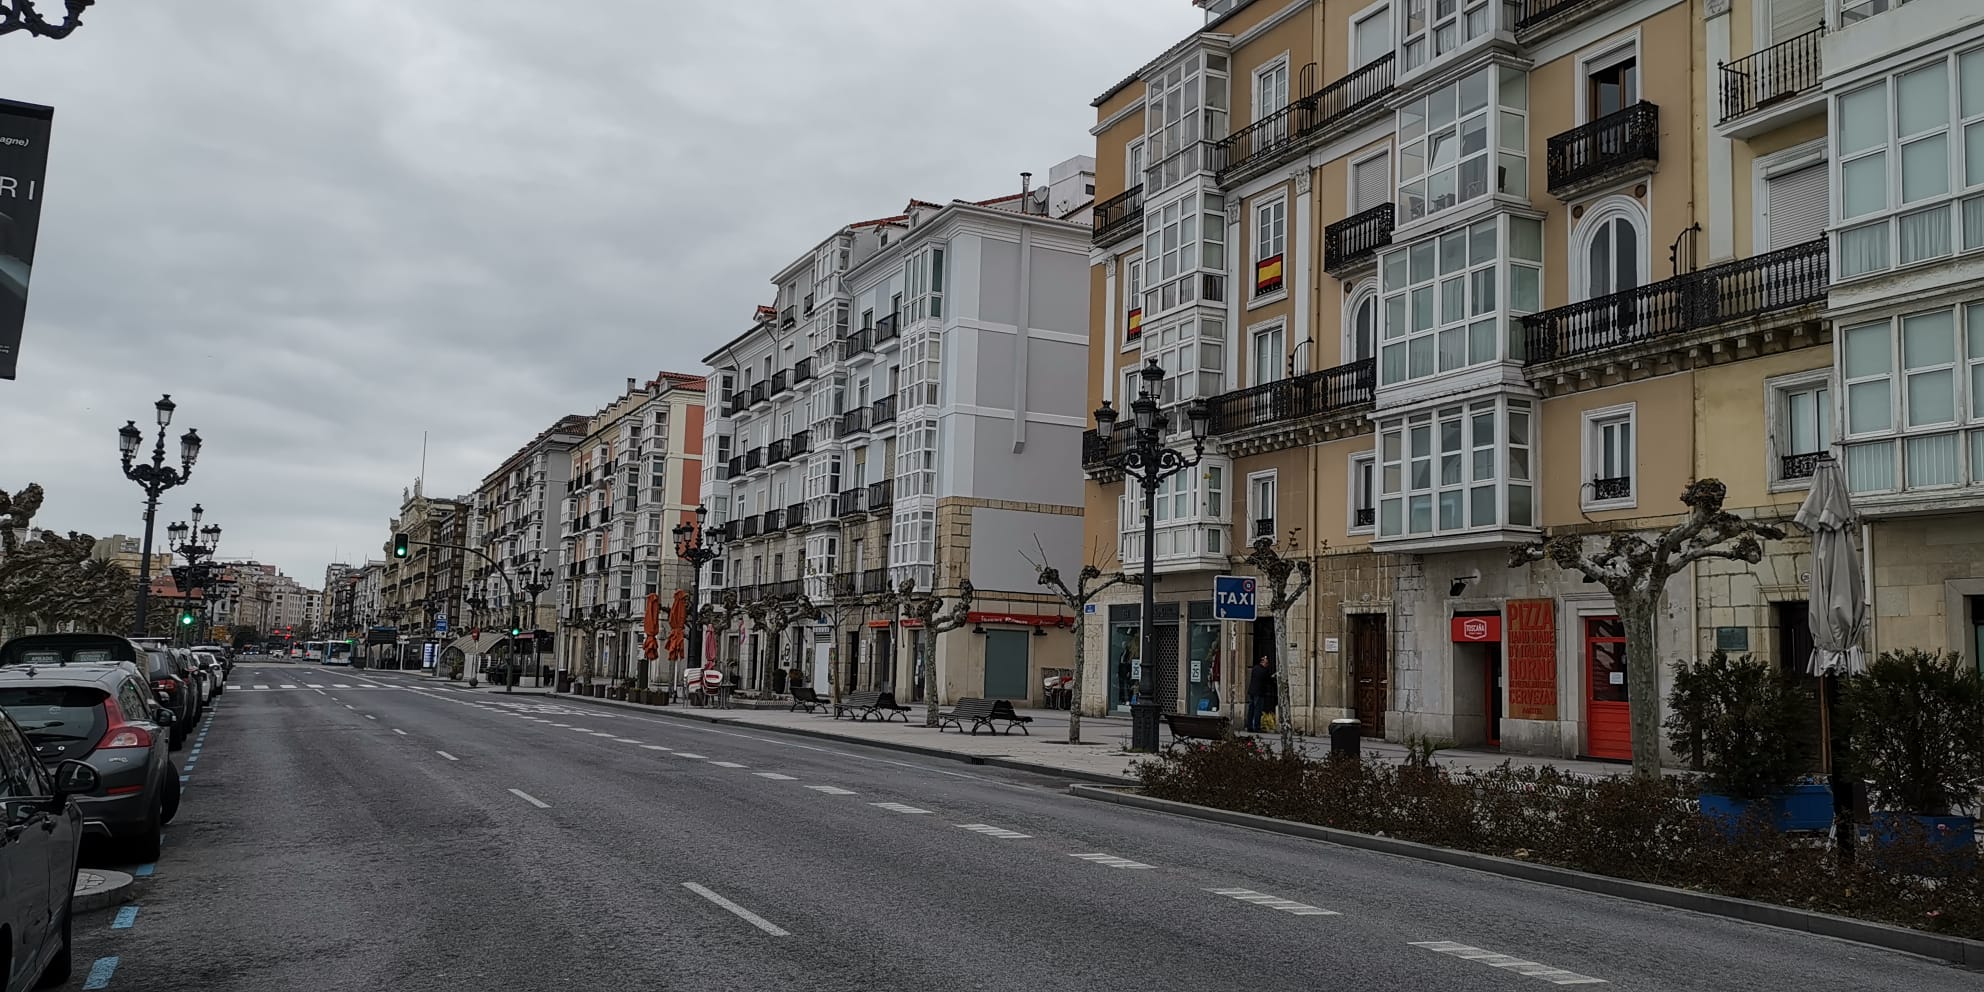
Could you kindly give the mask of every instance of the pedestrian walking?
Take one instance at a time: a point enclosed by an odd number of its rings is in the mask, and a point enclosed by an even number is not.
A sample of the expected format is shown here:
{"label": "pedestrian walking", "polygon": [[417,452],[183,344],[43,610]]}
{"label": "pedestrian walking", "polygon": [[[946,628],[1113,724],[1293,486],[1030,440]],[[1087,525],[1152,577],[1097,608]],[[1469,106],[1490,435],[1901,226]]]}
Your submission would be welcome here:
{"label": "pedestrian walking", "polygon": [[1258,733],[1263,731],[1262,723],[1264,714],[1272,711],[1274,703],[1274,691],[1273,674],[1268,656],[1262,655],[1249,673],[1247,689],[1247,731]]}
{"label": "pedestrian walking", "polygon": [[737,664],[733,662],[727,678],[713,666],[710,673],[712,677],[718,680],[719,690],[719,708],[732,708],[732,694],[735,686],[739,679],[739,669]]}

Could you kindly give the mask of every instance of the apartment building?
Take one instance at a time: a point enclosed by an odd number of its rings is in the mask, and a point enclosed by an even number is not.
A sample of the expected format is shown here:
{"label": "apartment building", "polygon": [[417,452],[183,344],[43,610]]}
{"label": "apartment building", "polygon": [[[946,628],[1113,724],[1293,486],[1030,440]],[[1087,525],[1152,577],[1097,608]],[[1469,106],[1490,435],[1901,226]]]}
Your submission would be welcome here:
{"label": "apartment building", "polygon": [[[561,664],[574,671],[587,664],[596,678],[619,679],[636,675],[646,595],[659,593],[666,606],[675,589],[689,587],[688,567],[674,555],[672,528],[692,515],[702,487],[706,380],[702,376],[665,371],[646,381],[628,377],[623,393],[588,419],[567,454],[568,473],[560,508],[564,598],[559,641]],[[657,661],[647,674],[658,679],[668,670],[665,661]]]}
{"label": "apartment building", "polygon": [[[758,308],[752,327],[705,359],[713,368],[708,448],[717,454],[702,496],[727,536],[723,559],[712,563],[704,585],[706,600],[730,590],[744,600],[805,596],[814,604],[840,604],[839,626],[803,620],[787,631],[760,631],[745,625],[723,632],[721,650],[750,690],[781,691],[791,669],[805,667],[814,685],[828,685],[829,642],[840,640],[843,687],[891,687],[903,697],[1037,699],[1043,669],[1066,668],[1072,651],[1065,614],[1040,593],[1020,552],[1040,543],[1060,554],[1080,547],[1080,480],[1065,469],[1078,457],[1088,288],[1081,278],[1095,163],[1082,155],[1055,166],[1042,187],[1023,174],[1021,192],[985,201],[910,202],[902,214],[845,225],[773,275],[776,303]],[[920,658],[921,646],[874,597],[908,579],[920,589],[953,592],[968,578],[977,590],[971,628],[941,637],[935,659]]]}
{"label": "apartment building", "polygon": [[[1298,726],[1355,717],[1370,735],[1413,735],[1555,755],[1630,756],[1623,625],[1604,590],[1548,563],[1508,568],[1508,548],[1549,534],[1649,532],[1679,519],[1679,493],[1692,477],[1724,478],[1737,513],[1788,518],[1828,440],[1828,366],[1826,200],[1807,148],[1826,129],[1818,97],[1786,97],[1776,79],[1797,70],[1796,42],[1744,64],[1736,57],[1804,36],[1818,24],[1795,0],[1737,0],[1735,17],[1693,0],[1383,0],[1372,2],[1247,0],[1209,4],[1209,23],[1097,99],[1098,196],[1094,225],[1091,400],[1127,410],[1141,364],[1158,361],[1166,410],[1200,399],[1211,407],[1211,436],[1199,467],[1168,482],[1154,503],[1160,585],[1151,656],[1168,706],[1232,710],[1247,663],[1285,638]],[[1781,659],[1797,655],[1809,545],[1793,537],[1758,567],[1702,568],[1670,586],[1654,637],[1669,658],[1725,645]],[[1212,621],[1211,583],[1261,538],[1316,567],[1316,587],[1284,629]],[[1090,537],[1107,538],[1125,567],[1141,567],[1143,499],[1108,462],[1125,438],[1089,432],[1084,443]],[[1091,639],[1090,709],[1126,707],[1133,673],[1144,661],[1134,589],[1103,603]]]}
{"label": "apartment building", "polygon": [[[567,584],[556,579],[562,566],[564,519],[572,466],[571,451],[587,433],[587,417],[575,414],[563,417],[527,442],[483,479],[473,498],[468,546],[480,548],[486,558],[470,557],[470,623],[506,629],[513,615],[526,630],[552,630],[557,626],[558,604]],[[520,600],[528,600],[527,586],[534,581],[549,587],[536,600],[534,610],[509,601],[512,584]],[[507,585],[496,569],[501,568],[510,579]],[[548,569],[553,578],[543,578]]]}
{"label": "apartment building", "polygon": [[[393,623],[417,645],[424,640],[445,644],[452,626],[450,618],[459,618],[466,595],[464,557],[456,548],[465,545],[469,533],[472,497],[438,498],[424,494],[424,480],[417,478],[411,488],[403,489],[401,510],[389,523],[389,535],[382,546],[387,562],[381,588],[382,617]],[[403,559],[393,557],[394,534],[409,535],[409,555]],[[414,655],[400,660],[402,665],[412,666],[430,663],[423,649],[416,648]]]}

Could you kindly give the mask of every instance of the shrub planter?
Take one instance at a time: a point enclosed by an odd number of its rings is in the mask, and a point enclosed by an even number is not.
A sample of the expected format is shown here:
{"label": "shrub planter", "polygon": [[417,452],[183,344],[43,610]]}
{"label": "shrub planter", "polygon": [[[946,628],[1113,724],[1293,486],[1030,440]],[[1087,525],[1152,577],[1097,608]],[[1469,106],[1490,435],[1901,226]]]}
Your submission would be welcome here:
{"label": "shrub planter", "polygon": [[1735,834],[1741,821],[1760,807],[1765,808],[1770,826],[1777,831],[1815,831],[1828,829],[1834,820],[1830,786],[1822,784],[1793,786],[1785,793],[1753,801],[1747,801],[1720,794],[1704,793],[1698,799],[1703,816],[1716,824],[1718,830],[1726,835]]}
{"label": "shrub planter", "polygon": [[1953,853],[1975,852],[1976,818],[1968,816],[1914,814],[1890,811],[1874,811],[1872,815],[1872,833],[1877,846],[1889,847],[1910,841],[1917,830],[1922,832],[1930,846]]}

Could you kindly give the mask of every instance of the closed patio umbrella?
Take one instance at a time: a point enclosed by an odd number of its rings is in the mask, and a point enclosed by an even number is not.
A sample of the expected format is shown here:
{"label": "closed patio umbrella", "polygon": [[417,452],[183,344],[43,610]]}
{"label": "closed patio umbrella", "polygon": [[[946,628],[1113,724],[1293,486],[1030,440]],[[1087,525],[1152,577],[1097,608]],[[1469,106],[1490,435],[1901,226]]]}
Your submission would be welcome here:
{"label": "closed patio umbrella", "polygon": [[1822,715],[1834,805],[1834,837],[1842,858],[1852,860],[1854,841],[1852,798],[1854,784],[1844,776],[1843,738],[1836,715],[1840,677],[1864,671],[1865,657],[1861,642],[1865,633],[1868,608],[1864,579],[1851,534],[1858,522],[1840,467],[1829,454],[1819,458],[1808,494],[1793,520],[1812,534],[1813,552],[1810,573],[1808,622],[1815,649],[1806,663],[1811,674],[1821,678]]}

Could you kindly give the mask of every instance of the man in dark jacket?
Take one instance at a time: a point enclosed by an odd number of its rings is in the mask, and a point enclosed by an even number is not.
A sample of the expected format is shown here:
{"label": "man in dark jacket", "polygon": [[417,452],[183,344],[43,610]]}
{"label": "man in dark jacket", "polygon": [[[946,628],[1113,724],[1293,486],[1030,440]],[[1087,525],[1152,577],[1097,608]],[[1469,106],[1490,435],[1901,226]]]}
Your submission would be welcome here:
{"label": "man in dark jacket", "polygon": [[1269,657],[1263,654],[1249,673],[1247,689],[1247,722],[1246,729],[1250,732],[1263,732],[1262,721],[1264,713],[1271,712],[1274,706],[1276,694]]}

